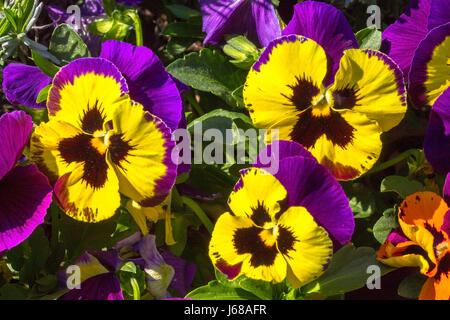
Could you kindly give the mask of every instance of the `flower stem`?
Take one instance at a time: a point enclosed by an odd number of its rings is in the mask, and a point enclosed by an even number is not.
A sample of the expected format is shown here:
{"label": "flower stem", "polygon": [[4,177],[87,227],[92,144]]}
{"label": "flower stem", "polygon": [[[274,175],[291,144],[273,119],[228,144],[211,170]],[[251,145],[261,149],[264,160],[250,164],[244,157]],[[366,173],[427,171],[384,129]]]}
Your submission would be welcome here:
{"label": "flower stem", "polygon": [[207,215],[203,210],[195,201],[190,198],[186,196],[181,196],[181,198],[184,204],[194,211],[194,212],[206,228],[210,234],[212,234],[213,226],[213,224]]}

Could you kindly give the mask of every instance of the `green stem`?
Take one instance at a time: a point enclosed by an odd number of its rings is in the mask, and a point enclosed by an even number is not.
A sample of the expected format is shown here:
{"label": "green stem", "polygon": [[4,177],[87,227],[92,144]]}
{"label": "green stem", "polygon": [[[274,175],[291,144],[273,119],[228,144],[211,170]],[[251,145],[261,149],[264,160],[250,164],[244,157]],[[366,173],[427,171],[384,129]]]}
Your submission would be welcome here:
{"label": "green stem", "polygon": [[196,100],[192,90],[187,91],[184,95],[188,101],[192,106],[198,115],[201,116],[205,114],[205,113],[198,102]]}
{"label": "green stem", "polygon": [[206,228],[210,234],[212,234],[213,226],[213,224],[207,215],[203,210],[195,201],[190,198],[186,196],[181,196],[181,198],[184,204],[194,211],[194,212]]}
{"label": "green stem", "polygon": [[59,210],[56,204],[53,202],[51,205],[51,209],[52,233],[52,248],[56,248],[59,242]]}
{"label": "green stem", "polygon": [[141,20],[137,12],[138,11],[132,11],[128,13],[130,17],[131,17],[133,21],[135,26],[136,42],[136,46],[143,46],[143,36],[142,25]]}
{"label": "green stem", "polygon": [[413,149],[410,149],[395,157],[385,162],[378,165],[377,165],[367,172],[367,174],[370,174],[382,171],[403,161],[410,157],[412,155],[417,151]]}
{"label": "green stem", "polygon": [[131,278],[130,282],[133,289],[133,299],[136,300],[140,300],[141,298],[139,285],[136,279],[135,278]]}

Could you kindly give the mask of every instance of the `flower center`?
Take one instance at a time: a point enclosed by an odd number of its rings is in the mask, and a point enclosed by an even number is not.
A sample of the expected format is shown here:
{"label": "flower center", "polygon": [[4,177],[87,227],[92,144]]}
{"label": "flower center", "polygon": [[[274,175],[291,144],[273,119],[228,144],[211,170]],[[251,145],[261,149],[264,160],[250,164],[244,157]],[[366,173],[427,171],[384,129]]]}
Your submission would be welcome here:
{"label": "flower center", "polygon": [[264,243],[267,247],[272,247],[276,242],[278,234],[278,227],[277,225],[273,225],[271,226],[265,227],[264,230],[259,233],[259,236],[260,238]]}

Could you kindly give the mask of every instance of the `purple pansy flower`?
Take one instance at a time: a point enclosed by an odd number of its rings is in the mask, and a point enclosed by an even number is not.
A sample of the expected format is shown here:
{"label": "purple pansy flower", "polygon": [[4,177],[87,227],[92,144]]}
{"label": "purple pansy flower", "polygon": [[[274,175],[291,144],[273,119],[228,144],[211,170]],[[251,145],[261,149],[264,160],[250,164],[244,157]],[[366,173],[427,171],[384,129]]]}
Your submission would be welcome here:
{"label": "purple pansy flower", "polygon": [[[60,297],[59,300],[124,300],[122,291],[120,286],[120,282],[114,271],[120,266],[120,260],[116,252],[108,251],[100,251],[96,252],[85,252],[74,264],[79,267],[80,273],[80,279],[81,283],[76,287],[77,284],[73,283],[75,287]],[[58,277],[61,287],[68,287],[68,278],[65,270],[58,272]]]}
{"label": "purple pansy flower", "polygon": [[401,68],[405,76],[408,76],[409,90],[409,95],[414,106],[421,107],[428,105],[433,105],[437,98],[449,85],[448,74],[450,66],[446,62],[450,55],[450,2],[446,0],[412,0],[403,14],[383,32],[383,39],[381,51],[389,55]]}
{"label": "purple pansy flower", "polygon": [[2,151],[0,155],[0,252],[10,249],[25,240],[34,230],[39,225],[43,222],[48,208],[52,200],[52,189],[46,177],[40,173],[35,165],[25,165],[27,166],[16,165],[21,156],[29,138],[33,125],[31,118],[22,111],[16,111],[4,114],[0,118],[0,139],[2,147]]}
{"label": "purple pansy flower", "polygon": [[241,34],[246,35],[252,41],[265,47],[269,42],[281,35],[281,29],[275,9],[270,0],[199,0],[203,18],[203,30],[207,35],[203,42],[215,44],[222,42],[225,34]]}
{"label": "purple pansy flower", "polygon": [[[139,47],[126,43],[114,40],[108,40],[103,43],[99,57],[108,60],[114,64],[126,81],[130,97],[143,105],[145,110],[160,118],[173,131],[183,124],[183,110],[180,92],[186,90],[185,85],[170,76],[162,63],[153,51],[145,47]],[[52,79],[44,74],[36,67],[31,67],[14,63],[8,65],[4,70],[3,89],[10,102],[23,104],[28,107],[36,107],[36,99],[41,88],[51,83]],[[40,103],[38,107],[44,107]]]}
{"label": "purple pansy flower", "polygon": [[447,88],[441,96],[437,99],[432,108],[430,114],[429,122],[426,133],[424,143],[424,151],[428,161],[436,171],[442,174],[446,174],[450,172],[450,92],[450,88]]}
{"label": "purple pansy flower", "polygon": [[[343,189],[326,168],[318,163],[306,149],[296,142],[280,141],[270,145],[261,152],[252,168],[242,170],[240,179],[228,199],[230,211],[222,214],[218,219],[214,228],[209,246],[209,255],[215,267],[231,280],[243,274],[250,278],[278,283],[287,278],[293,287],[298,288],[320,276],[328,266],[335,249],[351,240],[354,229],[354,217]],[[267,155],[271,155],[270,161],[266,161]]]}

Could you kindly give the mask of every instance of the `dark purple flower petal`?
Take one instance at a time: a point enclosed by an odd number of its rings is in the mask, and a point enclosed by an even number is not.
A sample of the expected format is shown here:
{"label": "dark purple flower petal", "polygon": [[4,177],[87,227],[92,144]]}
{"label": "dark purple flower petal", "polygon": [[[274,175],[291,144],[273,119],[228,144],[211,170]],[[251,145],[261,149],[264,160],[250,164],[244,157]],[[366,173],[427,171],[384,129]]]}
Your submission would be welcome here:
{"label": "dark purple flower petal", "polygon": [[4,114],[0,118],[0,141],[1,145],[0,160],[0,180],[12,169],[20,158],[27,143],[33,127],[31,117],[22,111],[13,111],[13,112]]}
{"label": "dark purple flower petal", "polygon": [[123,261],[119,256],[119,251],[114,249],[110,249],[112,250],[102,251],[89,251],[89,255],[90,254],[99,260],[100,263],[106,268],[111,271],[115,271],[116,270],[120,267],[123,262]]}
{"label": "dark purple flower petal", "polygon": [[[288,194],[288,201],[287,206],[304,206],[320,225],[328,231],[332,239],[339,244],[342,245],[350,241],[353,234],[355,224],[354,220],[354,216],[349,206],[348,200],[341,186],[324,166],[318,164],[306,150],[300,151],[299,145],[295,146],[295,142],[286,143],[280,141],[279,164],[278,172],[276,166],[270,169],[257,163],[254,167],[264,167],[278,179],[286,189]],[[296,153],[300,154],[297,156],[292,156]]]}
{"label": "dark purple flower petal", "polygon": [[403,14],[392,24],[386,28],[382,35],[382,44],[381,51],[387,54],[398,64],[405,76],[407,76],[414,53],[421,40],[425,38],[428,32],[427,26],[431,0],[412,0]]}
{"label": "dark purple flower petal", "polygon": [[431,2],[430,13],[428,19],[428,30],[431,30],[443,24],[450,22],[450,2],[447,0],[432,0]]}
{"label": "dark purple flower petal", "polygon": [[203,30],[207,35],[203,42],[215,44],[221,42],[226,34],[238,34],[245,35],[252,41],[263,46],[267,46],[270,41],[281,35],[281,28],[274,8],[270,0],[254,0],[250,1],[244,0],[199,0],[203,18]]}
{"label": "dark purple flower petal", "polygon": [[315,41],[324,48],[329,58],[328,73],[324,81],[324,85],[328,85],[333,82],[334,76],[339,67],[339,63],[344,51],[353,48],[359,48],[358,44],[351,27],[347,21],[343,13],[331,5],[325,3],[310,1],[306,1],[295,5],[293,18],[282,32],[283,35],[295,34],[304,36]]}
{"label": "dark purple flower petal", "polygon": [[81,283],[81,289],[73,289],[59,298],[59,300],[124,300],[119,280],[113,272],[110,272],[97,275],[86,280]]}
{"label": "dark purple flower petal", "polygon": [[35,165],[29,165],[27,166],[17,166],[4,176],[0,181],[0,252],[11,248],[19,244],[27,238],[34,230],[39,225],[43,223],[48,208],[52,200],[52,189],[46,177],[40,173]]}
{"label": "dark purple flower petal", "polygon": [[18,63],[9,63],[3,71],[3,90],[5,93],[7,99],[14,105],[21,104],[31,108],[45,108],[45,102],[37,103],[36,101],[39,93],[43,88],[51,83],[52,79],[40,71],[39,67],[30,66]]}
{"label": "dark purple flower petal", "polygon": [[450,205],[450,173],[448,173],[446,178],[443,190],[443,194],[444,198],[448,205],[449,207]]}
{"label": "dark purple flower petal", "polygon": [[127,43],[111,40],[103,43],[100,57],[108,60],[115,64],[126,80],[129,88],[130,97],[144,106],[144,109],[163,120],[166,125],[173,131],[177,129],[182,117],[182,101],[176,84],[172,79],[157,56],[149,49],[145,47],[138,47]]}
{"label": "dark purple flower petal", "polygon": [[[444,51],[450,37],[450,22],[449,22],[430,31],[427,35],[419,44],[414,54],[408,77],[409,87],[408,92],[412,103],[418,108],[433,104],[437,98],[442,92],[441,90],[445,88],[448,77],[448,63],[449,53]],[[437,48],[440,48],[439,52],[439,57],[437,54]],[[443,49],[439,47],[444,46]]]}
{"label": "dark purple flower petal", "polygon": [[424,142],[424,150],[426,158],[436,171],[442,174],[447,174],[450,170],[450,91],[449,87],[436,101],[431,110],[427,129]]}
{"label": "dark purple flower petal", "polygon": [[186,295],[191,285],[194,275],[196,269],[195,265],[187,263],[187,261],[167,251],[163,251],[161,254],[165,262],[169,265],[174,269],[175,273],[170,286],[175,289],[183,295]]}

